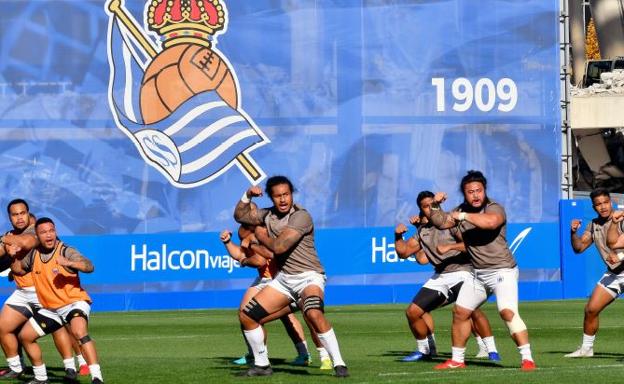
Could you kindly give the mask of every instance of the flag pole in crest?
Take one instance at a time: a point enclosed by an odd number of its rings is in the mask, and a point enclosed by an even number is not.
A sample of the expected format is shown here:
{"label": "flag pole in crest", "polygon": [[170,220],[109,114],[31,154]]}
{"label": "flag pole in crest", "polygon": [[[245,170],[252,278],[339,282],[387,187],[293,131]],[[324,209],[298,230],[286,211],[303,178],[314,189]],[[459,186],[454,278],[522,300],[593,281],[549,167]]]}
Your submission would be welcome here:
{"label": "flag pole in crest", "polygon": [[[152,59],[158,55],[158,51],[147,37],[143,34],[141,30],[127,13],[120,0],[110,0],[108,4],[109,11],[119,19],[124,26],[136,40],[139,44]],[[239,167],[254,184],[259,183],[263,177],[263,174],[253,159],[247,154],[240,152],[235,158],[238,163]]]}

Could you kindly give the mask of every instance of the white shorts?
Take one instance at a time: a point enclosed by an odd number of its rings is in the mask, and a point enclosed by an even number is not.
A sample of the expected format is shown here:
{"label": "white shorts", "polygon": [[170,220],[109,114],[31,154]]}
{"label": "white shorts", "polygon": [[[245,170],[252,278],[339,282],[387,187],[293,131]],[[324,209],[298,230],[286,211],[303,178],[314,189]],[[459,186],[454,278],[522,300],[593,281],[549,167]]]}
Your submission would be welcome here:
{"label": "white shorts", "polygon": [[440,292],[448,299],[452,288],[459,284],[463,283],[467,280],[472,280],[474,277],[472,273],[467,271],[457,271],[455,272],[451,272],[439,274],[434,274],[423,286],[423,288],[426,288]]}
{"label": "white shorts", "polygon": [[34,287],[27,287],[25,288],[18,288],[9,296],[5,302],[5,304],[10,306],[19,312],[27,318],[31,317],[33,313],[33,307],[36,309],[42,308],[37,297],[36,292]]}
{"label": "white shorts", "polygon": [[316,285],[324,292],[326,281],[326,275],[313,271],[308,271],[303,273],[294,275],[286,274],[280,272],[269,284],[269,286],[277,290],[295,302],[297,302],[300,298],[301,292],[310,285]]}
{"label": "white shorts", "polygon": [[41,336],[52,333],[64,325],[70,323],[71,319],[67,317],[73,317],[80,316],[79,312],[70,313],[75,310],[82,312],[88,320],[90,315],[90,304],[85,301],[78,301],[56,309],[49,309],[43,308],[38,311],[36,316],[30,319],[30,322],[36,332]]}
{"label": "white shorts", "polygon": [[475,310],[485,302],[490,295],[495,294],[498,310],[509,309],[518,314],[518,281],[519,271],[517,267],[513,268],[489,269],[475,269],[474,274],[474,278],[466,280],[461,289],[457,298],[456,305],[471,310]]}
{"label": "white shorts", "polygon": [[258,276],[252,283],[249,288],[254,288],[260,291],[265,287],[269,285],[269,283],[274,279],[270,278],[262,277]]}
{"label": "white shorts", "polygon": [[597,284],[605,288],[607,292],[615,298],[619,296],[623,292],[624,288],[624,272],[617,274],[607,271],[601,278]]}

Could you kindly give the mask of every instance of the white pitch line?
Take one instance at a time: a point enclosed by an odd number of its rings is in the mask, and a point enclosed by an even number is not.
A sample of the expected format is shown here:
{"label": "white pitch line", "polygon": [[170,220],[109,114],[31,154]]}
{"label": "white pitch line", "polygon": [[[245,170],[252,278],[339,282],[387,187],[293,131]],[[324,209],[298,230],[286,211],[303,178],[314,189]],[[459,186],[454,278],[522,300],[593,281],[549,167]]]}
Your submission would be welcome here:
{"label": "white pitch line", "polygon": [[[416,372],[393,372],[379,373],[378,376],[383,377],[412,376],[430,376],[423,378],[419,377],[418,381],[429,381],[440,380],[440,375],[457,375],[473,373],[478,373],[479,377],[499,377],[501,372],[505,372],[505,375],[525,375],[528,373],[522,371],[518,368],[484,368],[477,370],[467,371],[463,369],[447,370],[440,371],[436,370]],[[566,371],[577,370],[616,368],[624,368],[624,364],[607,364],[605,365],[575,366],[561,366],[538,368],[535,373],[565,369]],[[433,375],[438,377],[430,377]]]}

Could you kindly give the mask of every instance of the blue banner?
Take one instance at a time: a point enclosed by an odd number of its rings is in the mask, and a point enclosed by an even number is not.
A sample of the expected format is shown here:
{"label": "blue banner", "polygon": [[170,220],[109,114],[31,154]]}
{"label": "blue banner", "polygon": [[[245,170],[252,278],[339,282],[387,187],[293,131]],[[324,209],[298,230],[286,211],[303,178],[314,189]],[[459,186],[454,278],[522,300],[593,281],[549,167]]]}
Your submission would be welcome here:
{"label": "blue banner", "polygon": [[98,261],[95,275],[84,278],[90,283],[113,290],[196,291],[242,287],[253,273],[226,259],[216,232],[234,226],[231,211],[245,189],[276,173],[290,177],[299,191],[294,199],[312,213],[318,233],[318,244],[334,284],[381,285],[421,278],[429,269],[394,259],[390,245],[392,226],[416,213],[415,195],[422,189],[450,192],[450,205],[461,202],[457,182],[468,169],[481,169],[488,178],[488,194],[505,206],[510,224],[510,242],[531,226],[517,250],[520,264],[533,271],[524,276],[539,281],[559,280],[558,247],[548,245],[557,232],[560,167],[558,0],[412,1],[215,1],[203,11],[190,7],[188,13],[166,10],[163,1],[113,0],[0,0],[4,10],[0,17],[0,149],[4,171],[0,175],[0,190],[5,198],[23,197],[29,201],[33,214],[54,218],[60,237],[70,239]]}

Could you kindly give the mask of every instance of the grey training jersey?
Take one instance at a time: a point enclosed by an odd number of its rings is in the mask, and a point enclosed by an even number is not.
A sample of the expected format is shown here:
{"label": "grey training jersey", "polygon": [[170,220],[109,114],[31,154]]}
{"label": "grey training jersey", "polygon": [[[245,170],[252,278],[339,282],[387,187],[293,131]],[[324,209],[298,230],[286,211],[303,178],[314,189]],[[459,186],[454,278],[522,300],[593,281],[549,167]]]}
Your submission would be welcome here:
{"label": "grey training jersey", "polygon": [[269,236],[276,239],[282,231],[287,228],[293,229],[300,233],[302,237],[296,245],[290,250],[283,254],[275,254],[275,260],[278,270],[288,274],[299,274],[304,272],[313,271],[320,273],[325,273],[321,264],[315,247],[314,236],[314,227],[312,219],[309,213],[304,209],[294,204],[289,213],[280,218],[273,210],[263,209],[259,211],[260,218],[264,216],[264,222],[268,230]]}
{"label": "grey training jersey", "polygon": [[604,220],[600,218],[594,218],[585,230],[585,233],[589,233],[603,261],[609,270],[618,274],[624,270],[624,266],[622,261],[615,264],[611,264],[607,261],[611,251],[607,244],[607,234],[612,222],[610,219]]}
{"label": "grey training jersey", "polygon": [[[506,216],[504,208],[499,204],[490,200],[478,213],[495,213],[502,214],[504,221],[501,226],[493,230],[487,229],[481,229],[466,221],[460,222],[458,226],[468,253],[475,269],[489,269],[514,268],[517,264],[507,244],[506,235]],[[456,209],[461,212],[466,212],[467,207],[462,204]],[[469,208],[467,212],[472,212]]]}
{"label": "grey training jersey", "polygon": [[430,224],[426,224],[419,227],[413,237],[419,242],[429,261],[432,265],[436,273],[444,273],[460,271],[472,271],[472,267],[469,256],[463,252],[453,250],[441,255],[437,250],[437,246],[441,244],[458,243],[453,235],[452,230],[447,229],[441,230]]}

